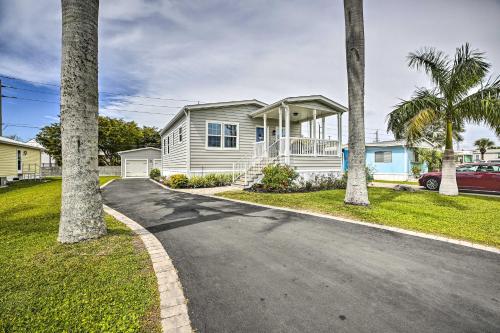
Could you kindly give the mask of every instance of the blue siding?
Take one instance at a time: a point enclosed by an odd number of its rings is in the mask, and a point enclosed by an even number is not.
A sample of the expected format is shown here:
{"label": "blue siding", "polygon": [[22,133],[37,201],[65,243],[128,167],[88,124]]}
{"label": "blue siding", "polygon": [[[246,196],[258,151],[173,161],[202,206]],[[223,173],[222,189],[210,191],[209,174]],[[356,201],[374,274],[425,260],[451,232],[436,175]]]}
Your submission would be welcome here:
{"label": "blue siding", "polygon": [[[407,148],[403,146],[394,146],[390,147],[366,147],[366,165],[373,169],[374,173],[389,174],[411,174],[412,161],[414,153],[412,148]],[[375,152],[380,151],[386,152],[389,151],[392,153],[392,161],[389,163],[375,163]],[[344,166],[343,164],[344,171],[348,171],[348,149],[344,147]],[[427,166],[425,165],[421,165],[422,173],[427,172]]]}
{"label": "blue siding", "polygon": [[[393,174],[408,173],[408,166],[409,156],[407,156],[407,152],[405,147],[398,146],[394,147],[366,147],[366,165],[374,169],[374,173],[386,173]],[[388,163],[375,163],[375,152],[379,151],[388,151],[392,153],[392,162]]]}

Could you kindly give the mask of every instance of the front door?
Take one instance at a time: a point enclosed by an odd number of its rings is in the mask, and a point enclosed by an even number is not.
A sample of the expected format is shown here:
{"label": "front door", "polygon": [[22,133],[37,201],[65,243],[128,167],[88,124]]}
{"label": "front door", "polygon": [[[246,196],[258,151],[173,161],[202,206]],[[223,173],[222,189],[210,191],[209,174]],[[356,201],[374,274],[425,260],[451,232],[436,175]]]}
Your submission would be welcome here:
{"label": "front door", "polygon": [[256,142],[260,142],[264,141],[264,127],[256,127]]}
{"label": "front door", "polygon": [[22,174],[22,152],[21,150],[17,150],[17,170],[18,174]]}

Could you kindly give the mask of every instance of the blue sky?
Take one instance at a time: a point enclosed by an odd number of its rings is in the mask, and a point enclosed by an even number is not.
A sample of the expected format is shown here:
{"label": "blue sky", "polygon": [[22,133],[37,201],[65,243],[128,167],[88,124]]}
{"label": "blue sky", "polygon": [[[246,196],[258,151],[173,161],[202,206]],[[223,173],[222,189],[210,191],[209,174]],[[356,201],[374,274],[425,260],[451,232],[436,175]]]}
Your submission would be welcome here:
{"label": "blue sky", "polygon": [[[346,105],[347,97],[343,8],[342,1],[321,0],[229,1],[206,0],[202,1],[101,0],[99,38],[100,90],[125,94],[212,102],[255,98],[269,103],[287,96],[322,94]],[[498,35],[500,28],[500,2],[492,0],[470,1],[466,0],[434,1],[387,0],[365,2],[366,66],[366,113],[367,141],[373,140],[375,130],[380,129],[380,139],[390,139],[391,135],[385,132],[385,118],[399,98],[409,98],[416,86],[430,86],[424,74],[407,69],[405,55],[423,46],[434,46],[452,55],[456,47],[466,42],[485,52],[492,65],[492,74],[500,75],[500,46]],[[0,0],[0,74],[53,84],[59,84],[61,29],[60,1]],[[58,87],[1,79],[4,85],[39,91],[39,93],[4,88],[3,95],[57,102],[48,103],[3,99],[4,123],[39,127],[58,120]],[[140,124],[162,127],[184,102],[102,94],[101,114],[136,121]],[[463,147],[471,147],[475,138],[487,136],[500,143],[489,129],[468,125]],[[26,140],[36,136],[37,128],[7,126],[3,135],[15,134]],[[334,125],[330,124],[326,134],[335,135]],[[110,109],[138,110],[144,113],[124,112]],[[136,104],[162,105],[157,107]]]}

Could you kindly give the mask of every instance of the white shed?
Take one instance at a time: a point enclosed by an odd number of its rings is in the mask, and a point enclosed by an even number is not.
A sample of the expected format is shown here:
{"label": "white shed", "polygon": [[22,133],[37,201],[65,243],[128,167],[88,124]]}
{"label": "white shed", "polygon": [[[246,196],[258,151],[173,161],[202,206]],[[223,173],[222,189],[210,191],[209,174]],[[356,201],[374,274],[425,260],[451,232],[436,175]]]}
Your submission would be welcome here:
{"label": "white shed", "polygon": [[121,178],[148,178],[151,170],[155,168],[161,169],[161,150],[157,148],[149,147],[142,148],[118,152],[121,158]]}

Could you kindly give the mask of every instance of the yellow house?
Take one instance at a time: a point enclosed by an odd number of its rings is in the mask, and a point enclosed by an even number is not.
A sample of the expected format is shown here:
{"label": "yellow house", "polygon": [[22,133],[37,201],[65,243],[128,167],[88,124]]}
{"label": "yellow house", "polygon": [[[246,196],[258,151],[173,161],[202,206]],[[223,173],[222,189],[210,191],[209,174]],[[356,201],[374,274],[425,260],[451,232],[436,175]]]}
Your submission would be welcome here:
{"label": "yellow house", "polygon": [[40,177],[41,155],[43,148],[37,147],[33,145],[3,137],[0,137],[0,179],[4,182],[5,180],[10,181],[20,179],[31,179]]}

